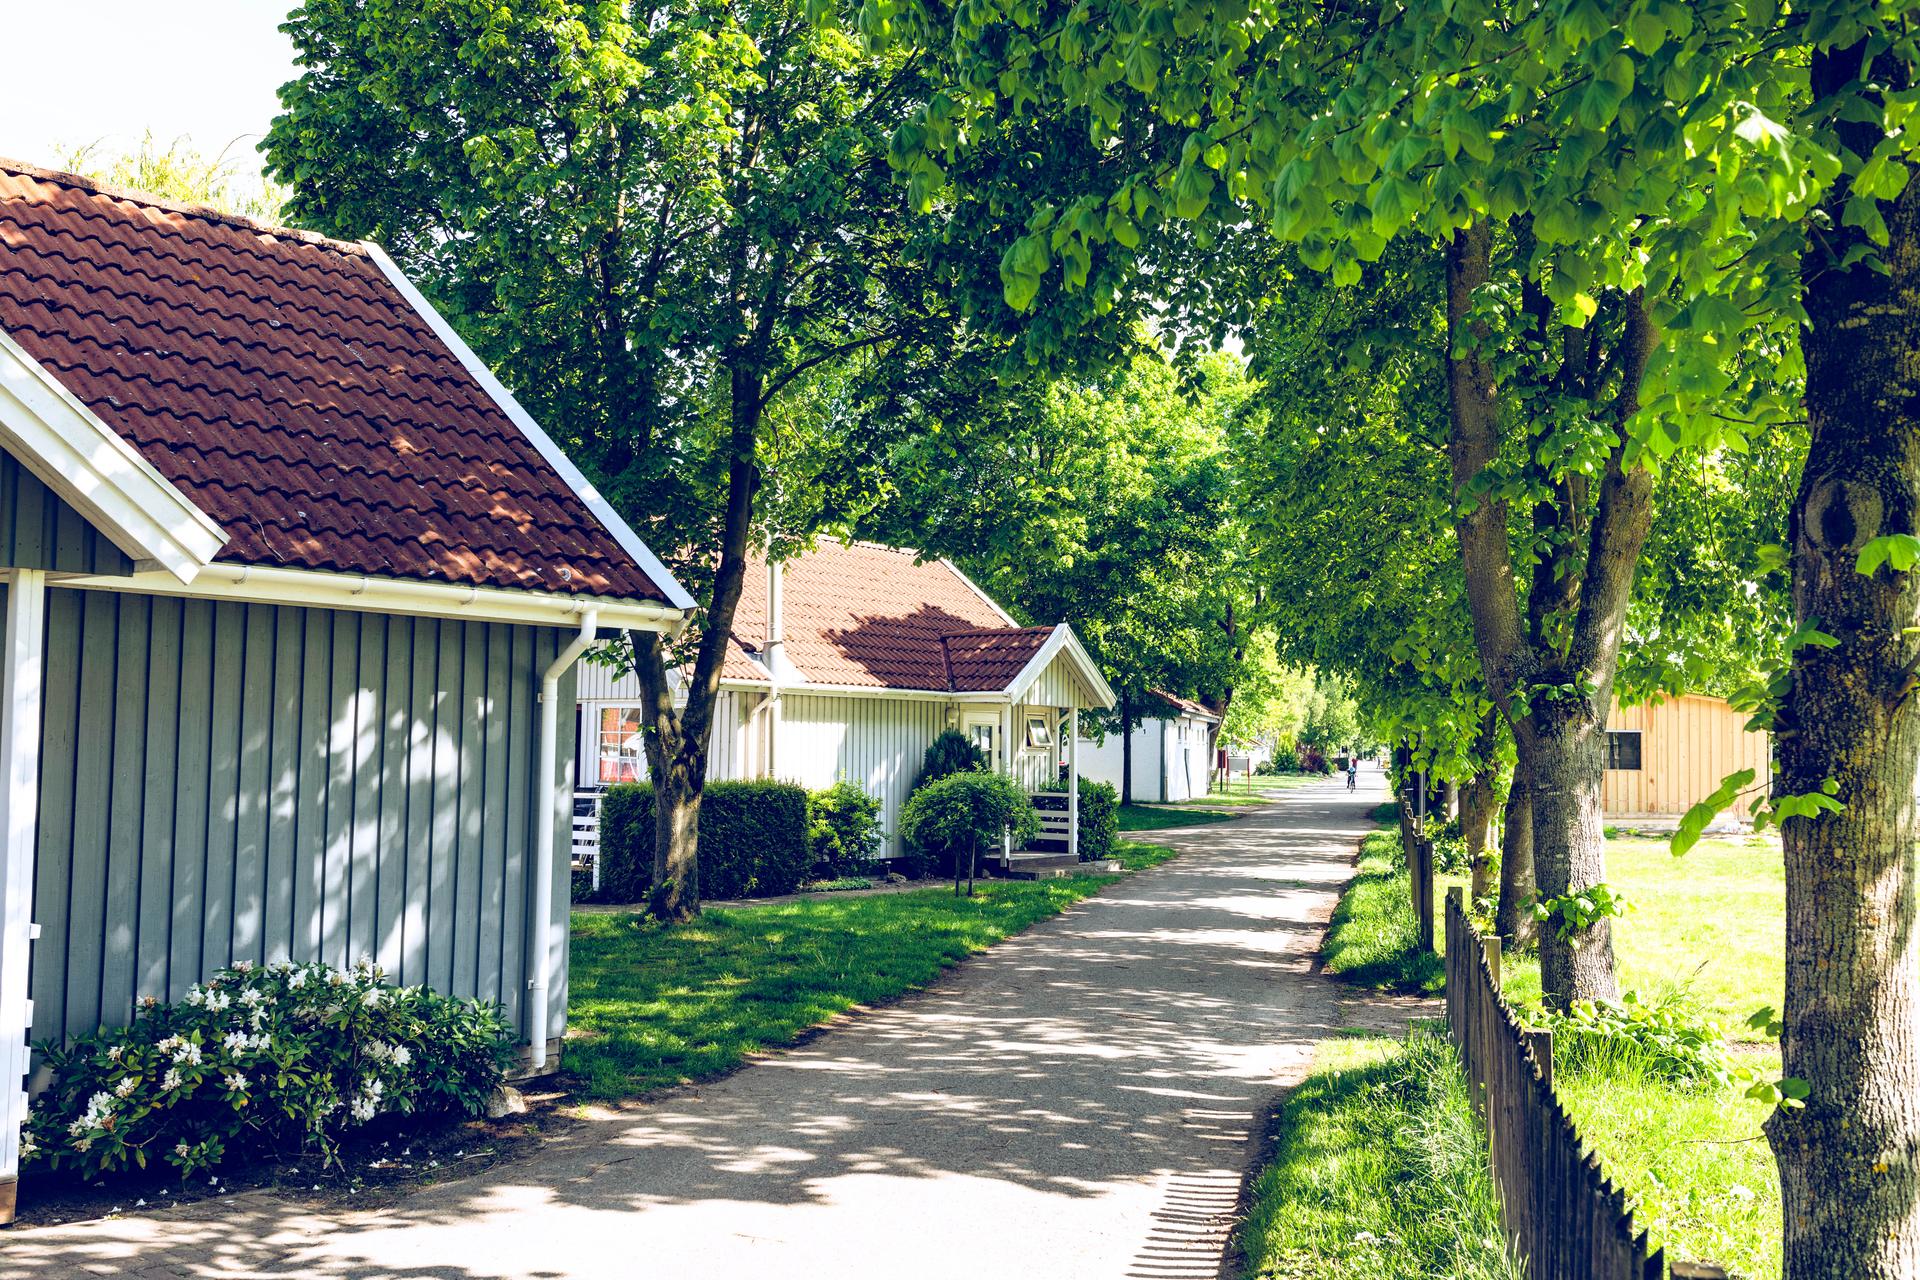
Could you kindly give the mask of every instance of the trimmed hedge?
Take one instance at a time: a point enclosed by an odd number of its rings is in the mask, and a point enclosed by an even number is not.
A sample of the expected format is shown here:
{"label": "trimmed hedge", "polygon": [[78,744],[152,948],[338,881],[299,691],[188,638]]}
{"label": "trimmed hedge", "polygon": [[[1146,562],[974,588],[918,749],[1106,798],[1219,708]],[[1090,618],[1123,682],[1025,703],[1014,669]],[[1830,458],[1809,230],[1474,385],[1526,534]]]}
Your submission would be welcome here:
{"label": "trimmed hedge", "polygon": [[[1119,832],[1119,798],[1116,788],[1111,784],[1082,777],[1079,786],[1079,860],[1084,862],[1103,860],[1112,856]],[[1046,792],[1063,793],[1069,790],[1068,782],[1060,781],[1044,787]]]}
{"label": "trimmed hedge", "polygon": [[[801,884],[813,860],[805,789],[791,783],[756,780],[708,783],[700,810],[698,866],[700,896],[714,900],[774,896],[794,892]],[[601,800],[601,886],[597,900],[618,903],[642,903],[650,890],[654,850],[653,790],[649,784],[633,783],[610,787]]]}

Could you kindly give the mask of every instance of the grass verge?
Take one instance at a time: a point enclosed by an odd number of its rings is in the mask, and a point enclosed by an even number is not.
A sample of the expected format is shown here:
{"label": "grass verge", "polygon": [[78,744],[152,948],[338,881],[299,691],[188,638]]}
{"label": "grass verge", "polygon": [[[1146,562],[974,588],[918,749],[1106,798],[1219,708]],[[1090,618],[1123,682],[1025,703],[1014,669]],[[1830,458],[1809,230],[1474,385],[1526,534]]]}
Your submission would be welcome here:
{"label": "grass verge", "polygon": [[[793,1043],[807,1030],[856,1005],[884,1000],[928,983],[943,969],[1082,900],[1121,877],[1106,873],[1045,881],[983,882],[972,899],[954,897],[950,889],[826,898],[705,911],[689,924],[663,927],[632,913],[576,913],[572,920],[569,1025],[564,1063],[581,1100],[616,1100],[730,1071],[752,1053]],[[1129,874],[1169,859],[1174,850],[1124,843],[1114,853]]]}
{"label": "grass verge", "polygon": [[1117,811],[1120,831],[1125,832],[1168,829],[1202,825],[1228,820],[1239,815],[1229,810],[1133,804],[1120,806]]}
{"label": "grass verge", "polygon": [[[1671,1082],[1637,1069],[1630,1059],[1590,1066],[1559,1064],[1555,1085],[1581,1133],[1599,1154],[1609,1174],[1635,1200],[1635,1220],[1677,1259],[1714,1262],[1746,1280],[1779,1280],[1782,1271],[1777,1167],[1760,1129],[1768,1110],[1731,1089]],[[1652,1000],[1674,996],[1695,1016],[1718,1026],[1743,1064],[1769,1077],[1780,1074],[1779,1051],[1745,1024],[1754,1009],[1780,1001],[1783,982],[1783,870],[1777,842],[1748,839],[1703,841],[1681,859],[1673,858],[1664,840],[1622,837],[1607,842],[1607,879],[1633,906],[1613,929],[1620,987]],[[1537,956],[1508,953],[1503,962],[1503,990],[1524,1017],[1542,1001]],[[1443,876],[1436,897],[1444,902],[1445,887],[1464,878]]]}
{"label": "grass verge", "polygon": [[1444,985],[1444,961],[1418,946],[1409,873],[1399,854],[1399,840],[1396,832],[1375,831],[1363,839],[1357,873],[1343,893],[1333,915],[1322,948],[1325,971],[1362,986],[1385,991],[1434,993]]}
{"label": "grass verge", "polygon": [[1240,1240],[1249,1275],[1257,1280],[1303,1280],[1334,1275],[1386,1280],[1517,1280],[1518,1272],[1504,1256],[1484,1141],[1469,1108],[1466,1087],[1457,1058],[1442,1033],[1417,1027],[1405,1042],[1369,1037],[1325,1041],[1316,1053],[1315,1070],[1289,1096],[1280,1115],[1271,1158],[1258,1177]]}

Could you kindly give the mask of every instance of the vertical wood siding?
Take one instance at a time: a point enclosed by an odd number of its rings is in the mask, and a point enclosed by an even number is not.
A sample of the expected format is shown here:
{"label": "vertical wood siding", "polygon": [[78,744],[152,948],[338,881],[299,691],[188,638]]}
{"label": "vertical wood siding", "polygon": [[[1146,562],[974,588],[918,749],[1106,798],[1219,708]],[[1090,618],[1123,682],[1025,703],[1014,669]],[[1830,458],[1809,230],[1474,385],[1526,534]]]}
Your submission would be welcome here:
{"label": "vertical wood siding", "polygon": [[[43,930],[31,963],[35,1039],[61,1037],[127,1021],[139,995],[178,999],[191,984],[232,961],[320,960],[341,966],[372,955],[396,982],[501,1002],[514,1025],[525,1027],[527,909],[535,811],[539,674],[562,642],[553,629],[57,588],[48,592],[45,717],[35,915]],[[568,813],[560,806],[548,817],[556,826],[553,1035],[565,1026]],[[557,752],[562,798],[570,795],[571,762]],[[571,677],[562,680],[562,705],[572,705]]]}
{"label": "vertical wood siding", "polygon": [[899,813],[919,769],[926,748],[945,726],[948,704],[934,699],[877,698],[788,694],[782,697],[782,723],[774,762],[780,777],[813,789],[825,787],[844,777],[882,800],[882,821],[887,839],[887,857],[900,853]]}
{"label": "vertical wood siding", "polygon": [[1769,778],[1770,752],[1768,735],[1744,729],[1749,715],[1733,710],[1721,699],[1687,694],[1655,706],[1613,707],[1607,725],[1608,730],[1641,732],[1642,766],[1639,770],[1606,770],[1603,786],[1603,810],[1609,816],[1653,814],[1679,815],[1716,789],[1727,775],[1744,768],[1754,768],[1758,784]]}
{"label": "vertical wood siding", "polygon": [[132,573],[132,560],[14,458],[0,450],[0,568],[42,569],[57,572],[124,575]]}

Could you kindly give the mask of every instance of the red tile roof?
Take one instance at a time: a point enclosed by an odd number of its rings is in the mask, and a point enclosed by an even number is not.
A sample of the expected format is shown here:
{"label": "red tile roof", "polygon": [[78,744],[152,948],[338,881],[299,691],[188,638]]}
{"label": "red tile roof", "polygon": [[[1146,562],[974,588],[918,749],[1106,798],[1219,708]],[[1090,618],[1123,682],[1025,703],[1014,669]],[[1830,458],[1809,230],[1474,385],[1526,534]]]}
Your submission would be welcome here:
{"label": "red tile roof", "polygon": [[[1012,658],[1023,651],[1029,659],[1052,628],[1021,628],[944,561],[917,562],[914,552],[872,544],[827,541],[782,565],[785,655],[810,683],[915,690],[969,692],[1004,688],[1026,663]],[[765,561],[756,556],[750,565],[732,630],[736,641],[723,674],[731,679],[765,679],[764,670],[747,655],[761,651],[766,635],[768,582]],[[1010,663],[1003,679],[990,683]]]}
{"label": "red tile roof", "polygon": [[361,247],[98,187],[84,180],[0,161],[0,327],[222,527],[230,538],[217,559],[241,563],[646,600],[668,597]]}
{"label": "red tile roof", "polygon": [[1006,689],[1041,649],[1054,632],[1052,627],[971,631],[945,636],[942,642],[947,654],[949,687],[956,691],[989,691]]}
{"label": "red tile roof", "polygon": [[1164,706],[1164,710],[1148,708],[1146,713],[1163,718],[1185,714],[1216,720],[1218,716],[1200,703],[1162,690],[1153,689],[1148,691],[1151,696],[1159,700]]}

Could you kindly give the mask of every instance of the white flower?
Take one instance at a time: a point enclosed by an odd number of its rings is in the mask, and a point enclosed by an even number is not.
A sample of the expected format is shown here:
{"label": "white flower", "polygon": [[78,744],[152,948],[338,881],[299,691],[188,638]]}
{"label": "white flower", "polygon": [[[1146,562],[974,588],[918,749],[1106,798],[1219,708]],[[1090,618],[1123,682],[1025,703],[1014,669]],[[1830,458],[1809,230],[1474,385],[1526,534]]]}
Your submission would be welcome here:
{"label": "white flower", "polygon": [[382,993],[378,987],[370,988],[363,994],[361,1002],[363,1006],[369,1009],[377,1008],[380,1004],[382,999]]}
{"label": "white flower", "polygon": [[120,1098],[125,1098],[131,1095],[137,1087],[139,1082],[137,1078],[131,1076],[121,1080],[116,1086],[114,1090],[115,1095]]}
{"label": "white flower", "polygon": [[255,967],[254,963],[250,960],[244,959],[234,963],[232,967],[236,972],[243,974],[250,973]]}
{"label": "white flower", "polygon": [[169,1068],[163,1078],[162,1085],[163,1090],[170,1091],[179,1088],[182,1082],[181,1074],[177,1068]]}
{"label": "white flower", "polygon": [[304,986],[308,976],[308,970],[300,969],[293,972],[288,979],[288,988],[296,990]]}
{"label": "white flower", "polygon": [[337,986],[344,985],[350,980],[344,972],[337,970],[330,970],[327,975],[327,981],[329,985]]}
{"label": "white flower", "polygon": [[183,1063],[197,1065],[202,1061],[202,1052],[199,1044],[189,1041],[182,1041],[174,1050],[172,1055],[173,1061],[177,1064]]}
{"label": "white flower", "polygon": [[404,1045],[400,1045],[393,1048],[391,1056],[393,1063],[397,1066],[405,1068],[411,1061],[411,1051]]}
{"label": "white flower", "polygon": [[214,1013],[224,1011],[231,1006],[232,1000],[229,994],[224,991],[211,991],[204,998],[206,1008]]}
{"label": "white flower", "polygon": [[256,1008],[265,1002],[265,996],[257,989],[249,987],[242,992],[239,997],[240,1003],[251,1008]]}
{"label": "white flower", "polygon": [[90,1149],[93,1139],[90,1137],[84,1137],[76,1140],[74,1144],[74,1149],[80,1153],[84,1153]]}
{"label": "white flower", "polygon": [[206,994],[199,985],[190,987],[183,998],[183,1002],[188,1005],[198,1007],[206,1001]]}
{"label": "white flower", "polygon": [[158,1006],[159,1002],[158,997],[151,995],[144,995],[139,997],[138,1004],[143,1009],[152,1009]]}
{"label": "white flower", "polygon": [[38,1148],[31,1131],[23,1131],[20,1140],[20,1154],[22,1158],[29,1158],[37,1154]]}
{"label": "white flower", "polygon": [[173,1151],[176,1156],[183,1159],[190,1155],[191,1149],[187,1142],[182,1141],[177,1143]]}
{"label": "white flower", "polygon": [[109,1047],[106,1051],[106,1056],[109,1061],[118,1063],[124,1055],[124,1046],[116,1044]]}
{"label": "white flower", "polygon": [[358,1123],[364,1123],[371,1120],[376,1113],[376,1105],[372,1100],[362,1097],[357,1097],[353,1102],[350,1109],[353,1120]]}
{"label": "white flower", "polygon": [[173,1053],[186,1043],[185,1039],[177,1034],[164,1038],[155,1045],[159,1052],[167,1054]]}
{"label": "white flower", "polygon": [[246,1091],[249,1084],[247,1077],[243,1074],[236,1072],[228,1072],[223,1080],[228,1091],[237,1093]]}

